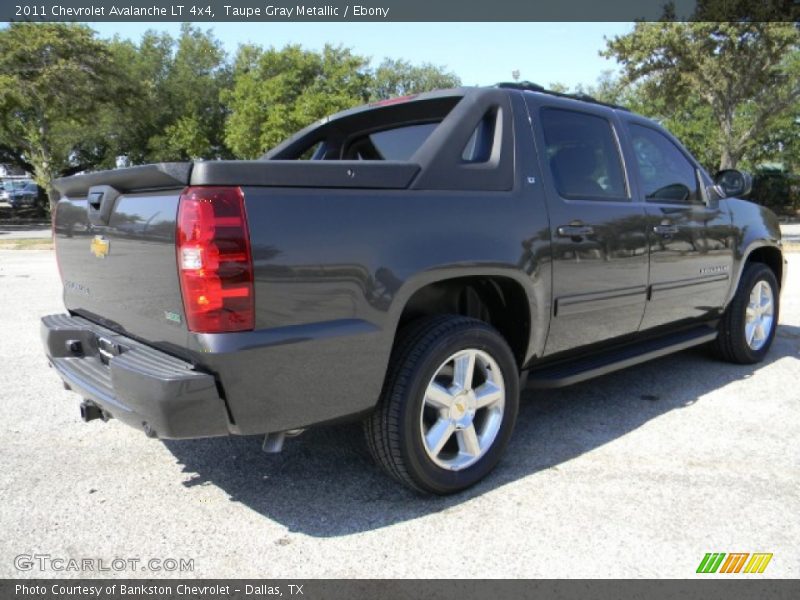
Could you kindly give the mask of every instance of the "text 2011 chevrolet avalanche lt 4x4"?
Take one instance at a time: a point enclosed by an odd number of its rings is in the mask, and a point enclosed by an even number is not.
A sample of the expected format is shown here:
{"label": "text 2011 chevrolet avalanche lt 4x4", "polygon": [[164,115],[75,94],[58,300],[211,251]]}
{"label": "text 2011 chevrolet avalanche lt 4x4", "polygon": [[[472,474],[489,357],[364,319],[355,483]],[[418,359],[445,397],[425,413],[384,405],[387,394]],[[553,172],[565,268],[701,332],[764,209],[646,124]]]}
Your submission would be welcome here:
{"label": "text 2011 chevrolet avalanche lt 4x4", "polygon": [[481,479],[496,465],[512,434],[522,385],[544,388],[563,386],[695,345],[710,343],[724,360],[752,364],[764,358],[776,332],[781,284],[786,271],[777,217],[764,208],[738,198],[748,193],[748,176],[729,170],[712,179],[678,141],[654,123],[620,108],[547,92],[531,84],[500,86],[439,91],[344,111],[305,129],[258,160],[158,164],[68,177],[55,184],[62,195],[55,217],[55,243],[68,314],[43,317],[42,332],[48,358],[67,386],[81,395],[84,420],[113,417],[159,438],[265,434],[265,449],[279,450],[285,436],[316,424],[346,418],[363,418],[371,454],[391,475],[414,489],[441,494],[459,491]]}

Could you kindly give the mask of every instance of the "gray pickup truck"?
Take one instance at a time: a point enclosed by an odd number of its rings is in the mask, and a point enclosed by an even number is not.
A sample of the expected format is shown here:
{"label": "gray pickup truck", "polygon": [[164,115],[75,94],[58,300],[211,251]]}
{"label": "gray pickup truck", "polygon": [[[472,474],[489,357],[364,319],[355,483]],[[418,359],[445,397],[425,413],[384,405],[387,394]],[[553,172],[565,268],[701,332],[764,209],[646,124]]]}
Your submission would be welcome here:
{"label": "gray pickup truck", "polygon": [[48,359],[67,387],[80,395],[83,420],[115,418],[160,439],[265,434],[265,449],[279,451],[285,438],[317,424],[346,419],[363,419],[368,445],[377,462],[402,483],[424,492],[444,494],[460,491],[486,476],[499,460],[513,431],[521,387],[556,388],[704,343],[726,361],[751,364],[764,358],[776,333],[781,285],[786,272],[777,217],[766,209],[739,198],[748,193],[748,176],[729,170],[712,179],[675,138],[648,119],[586,97],[566,97],[529,84],[501,84],[494,87],[437,91],[348,110],[311,125],[257,160],[157,164],[68,177],[55,183],[62,196],[55,212],[55,245],[67,313],[42,318],[42,335]]}

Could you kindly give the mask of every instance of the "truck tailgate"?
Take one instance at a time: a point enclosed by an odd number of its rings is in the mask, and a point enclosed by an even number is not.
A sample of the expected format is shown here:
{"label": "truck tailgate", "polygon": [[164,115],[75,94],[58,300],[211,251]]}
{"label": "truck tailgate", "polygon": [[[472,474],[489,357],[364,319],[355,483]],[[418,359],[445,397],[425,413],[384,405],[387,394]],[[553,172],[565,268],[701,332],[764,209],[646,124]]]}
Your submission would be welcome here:
{"label": "truck tailgate", "polygon": [[[67,192],[58,204],[55,220],[55,246],[64,289],[64,302],[68,309],[114,330],[156,343],[186,347],[187,335],[175,251],[176,221],[180,194],[186,182],[173,174],[167,176],[138,168],[97,174],[63,180],[62,193]],[[171,182],[173,187],[153,191],[147,189],[152,183],[162,186]],[[89,202],[97,204],[100,192],[102,205],[96,209]],[[188,181],[189,168],[184,173]]]}
{"label": "truck tailgate", "polygon": [[[68,309],[108,328],[163,347],[169,344],[175,352],[192,347],[189,331],[210,331],[193,323],[194,314],[185,314],[176,250],[177,225],[181,194],[190,189],[208,189],[217,186],[240,190],[264,187],[314,187],[323,195],[325,190],[346,188],[383,189],[406,189],[420,170],[417,164],[397,161],[214,161],[191,163],[163,163],[80,175],[57,180],[54,185],[62,195],[55,216],[55,242],[64,288],[64,302]],[[228,289],[230,297],[237,291]]]}

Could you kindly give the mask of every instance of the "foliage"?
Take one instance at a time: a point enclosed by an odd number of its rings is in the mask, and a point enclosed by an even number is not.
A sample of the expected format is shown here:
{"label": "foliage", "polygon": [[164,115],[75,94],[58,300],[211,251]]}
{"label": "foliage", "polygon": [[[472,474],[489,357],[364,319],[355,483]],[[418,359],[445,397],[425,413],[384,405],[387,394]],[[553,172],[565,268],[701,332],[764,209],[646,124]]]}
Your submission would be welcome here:
{"label": "foliage", "polygon": [[234,62],[232,88],[223,92],[222,98],[230,110],[225,130],[225,140],[234,153],[240,158],[255,158],[291,134],[328,114],[364,103],[368,98],[368,86],[367,59],[352,53],[349,49],[326,45],[321,53],[306,50],[298,45],[291,45],[279,50],[272,48],[265,50],[249,44],[240,47]]}
{"label": "foliage", "polygon": [[756,202],[766,206],[779,213],[784,212],[791,214],[797,211],[800,203],[800,198],[797,192],[800,187],[800,177],[790,175],[781,170],[764,168],[755,171],[753,189],[750,198]]}
{"label": "foliage", "polygon": [[626,89],[622,82],[614,75],[613,71],[605,70],[598,78],[594,85],[578,85],[575,90],[575,93],[588,95],[602,102],[610,104],[620,104],[626,100]]}
{"label": "foliage", "polygon": [[791,23],[746,22],[731,23],[697,22],[684,23],[665,22],[661,23],[637,23],[632,33],[609,40],[604,56],[616,58],[623,68],[624,83],[638,83],[637,91],[644,106],[678,124],[689,114],[696,114],[709,122],[693,124],[700,129],[689,133],[699,136],[707,134],[708,150],[719,157],[719,168],[734,168],[746,157],[754,153],[763,141],[763,135],[796,106],[800,96],[800,31]]}
{"label": "foliage", "polygon": [[128,41],[113,40],[110,45],[120,64],[127,66],[119,76],[126,79],[133,91],[129,107],[115,107],[118,129],[117,155],[123,157],[125,162],[132,164],[162,161],[177,161],[204,158],[225,158],[231,156],[224,144],[224,125],[226,110],[220,99],[220,92],[231,84],[230,69],[220,42],[209,32],[184,24],[177,40],[166,34],[147,31],[138,46]]}
{"label": "foliage", "polygon": [[697,0],[693,20],[704,21],[772,21],[797,22],[800,18],[800,4],[793,0],[761,0],[757,2],[750,0]]}
{"label": "foliage", "polygon": [[172,62],[168,62],[161,96],[166,115],[167,123],[163,130],[150,138],[148,145],[150,156],[147,160],[182,160],[204,158],[224,158],[229,153],[224,149],[223,132],[226,111],[220,99],[220,93],[230,85],[230,71],[226,63],[226,56],[219,41],[215,39],[210,31],[205,32],[184,23]]}
{"label": "foliage", "polygon": [[96,39],[91,29],[82,25],[58,23],[36,24],[12,23],[0,32],[0,146],[3,158],[30,171],[39,185],[48,190],[52,201],[52,180],[56,177],[89,167],[104,159],[109,150],[104,131],[107,122],[97,118],[104,108],[125,98],[125,87],[116,76],[117,66],[106,44]]}
{"label": "foliage", "polygon": [[444,89],[457,87],[461,85],[461,80],[453,73],[446,71],[441,67],[426,63],[419,66],[415,66],[403,60],[385,59],[375,70],[371,80],[369,97],[370,101],[382,100],[397,96],[409,95],[437,89]]}

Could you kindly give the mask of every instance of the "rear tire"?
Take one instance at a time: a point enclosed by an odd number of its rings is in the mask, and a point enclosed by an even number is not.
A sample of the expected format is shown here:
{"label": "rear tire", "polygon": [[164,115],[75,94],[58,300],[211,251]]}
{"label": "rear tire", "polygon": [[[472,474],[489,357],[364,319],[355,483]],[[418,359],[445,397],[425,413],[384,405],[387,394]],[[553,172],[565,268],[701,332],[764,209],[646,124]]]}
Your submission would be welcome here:
{"label": "rear tire", "polygon": [[443,495],[461,491],[480,481],[497,465],[508,443],[517,416],[519,400],[519,374],[513,353],[502,336],[485,322],[460,316],[442,315],[420,319],[403,330],[393,352],[381,398],[375,410],[364,422],[368,446],[376,462],[398,481],[417,491]]}
{"label": "rear tire", "polygon": [[762,263],[751,263],[746,266],[739,283],[736,294],[723,315],[719,325],[719,334],[715,344],[715,350],[719,357],[729,362],[740,364],[752,364],[762,361],[768,352],[774,339],[779,315],[779,290],[777,280],[771,269]]}

